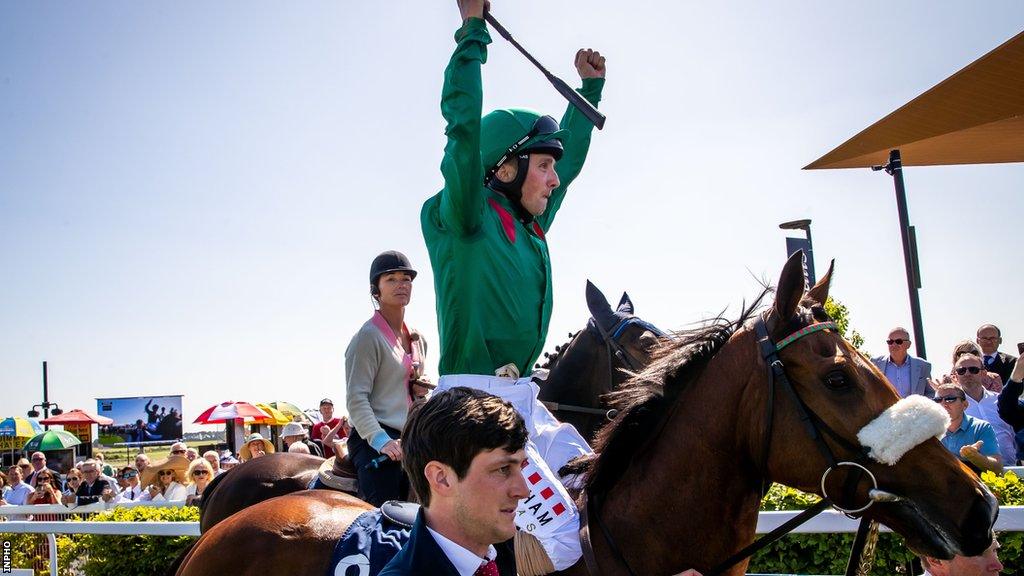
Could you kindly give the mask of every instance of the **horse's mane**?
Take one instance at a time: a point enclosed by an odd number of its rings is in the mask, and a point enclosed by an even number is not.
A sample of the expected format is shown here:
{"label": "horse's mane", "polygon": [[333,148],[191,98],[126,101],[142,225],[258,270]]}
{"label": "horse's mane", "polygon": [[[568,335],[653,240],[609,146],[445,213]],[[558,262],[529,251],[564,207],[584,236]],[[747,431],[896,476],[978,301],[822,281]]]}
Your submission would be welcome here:
{"label": "horse's mane", "polygon": [[557,363],[563,353],[581,331],[574,332],[570,332],[568,337],[569,339],[564,344],[555,347],[555,351],[552,353],[544,353],[544,360],[543,364],[537,364],[536,367],[543,369],[552,369]]}
{"label": "horse's mane", "polygon": [[710,360],[722,347],[730,337],[756,313],[768,291],[767,287],[749,306],[743,306],[741,316],[733,322],[719,315],[702,323],[700,327],[675,333],[673,338],[665,339],[654,352],[651,365],[633,376],[617,390],[606,395],[609,405],[619,410],[619,416],[600,430],[595,441],[595,451],[599,456],[591,460],[585,479],[586,490],[591,493],[603,493],[610,489],[628,467],[629,463],[658,432],[679,392],[699,376]]}

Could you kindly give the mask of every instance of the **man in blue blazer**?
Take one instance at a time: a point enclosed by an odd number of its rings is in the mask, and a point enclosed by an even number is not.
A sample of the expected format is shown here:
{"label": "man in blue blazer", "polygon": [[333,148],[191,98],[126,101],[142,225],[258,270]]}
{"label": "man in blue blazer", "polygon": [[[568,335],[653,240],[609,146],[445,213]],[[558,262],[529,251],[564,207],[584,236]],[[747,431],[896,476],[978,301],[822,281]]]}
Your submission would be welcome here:
{"label": "man in blue blazer", "polygon": [[436,395],[413,412],[407,422],[401,440],[403,451],[402,464],[421,503],[421,508],[406,545],[385,567],[380,576],[427,574],[443,576],[516,576],[516,567],[512,540],[516,531],[514,519],[518,502],[530,493],[521,469],[526,458],[525,447],[528,434],[524,421],[510,403],[485,392],[463,387],[456,387]]}
{"label": "man in blue blazer", "polygon": [[904,328],[898,327],[891,330],[886,341],[890,354],[872,358],[873,363],[887,378],[896,389],[900,396],[904,398],[912,394],[919,394],[930,398],[934,398],[934,391],[928,382],[931,376],[931,364],[925,360],[913,356],[908,353],[911,342],[908,331]]}

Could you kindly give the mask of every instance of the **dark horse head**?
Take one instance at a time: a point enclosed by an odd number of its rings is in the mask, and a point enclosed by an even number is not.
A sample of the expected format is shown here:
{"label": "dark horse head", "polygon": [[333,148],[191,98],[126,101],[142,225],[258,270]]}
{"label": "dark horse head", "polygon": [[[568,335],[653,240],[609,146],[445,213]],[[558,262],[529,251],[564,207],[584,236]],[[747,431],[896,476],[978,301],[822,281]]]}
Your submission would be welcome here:
{"label": "dark horse head", "polygon": [[570,335],[571,341],[557,348],[555,353],[546,355],[547,361],[543,367],[549,369],[549,374],[540,387],[539,399],[546,403],[559,420],[573,425],[584,437],[590,439],[601,425],[609,420],[609,409],[600,398],[612,391],[628,378],[631,373],[640,371],[648,365],[651,359],[651,352],[665,333],[634,315],[634,305],[625,292],[614,310],[604,295],[594,284],[587,281],[586,300],[592,317],[583,330]]}

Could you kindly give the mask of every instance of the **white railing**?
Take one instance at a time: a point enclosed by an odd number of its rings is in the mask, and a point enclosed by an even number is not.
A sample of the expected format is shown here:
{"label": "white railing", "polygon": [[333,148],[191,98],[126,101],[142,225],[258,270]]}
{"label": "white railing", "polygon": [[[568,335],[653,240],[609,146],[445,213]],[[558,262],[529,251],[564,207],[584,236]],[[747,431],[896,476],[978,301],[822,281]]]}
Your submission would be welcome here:
{"label": "white railing", "polygon": [[90,504],[80,505],[48,504],[24,505],[6,505],[0,506],[0,517],[12,515],[66,515],[89,514],[117,508],[152,507],[182,507],[184,502],[152,501],[132,501],[134,502],[111,503],[98,502]]}
{"label": "white railing", "polygon": [[[794,533],[856,533],[859,520],[852,519],[834,510],[829,509],[792,531]],[[1001,532],[1024,532],[1024,506],[999,506],[999,516],[995,525],[995,530]],[[759,513],[757,533],[766,533],[781,525],[801,512],[799,511],[768,511]],[[883,525],[881,531],[886,532],[891,531]]]}
{"label": "white railing", "polygon": [[[199,522],[76,522],[54,521],[0,521],[0,533],[24,533],[47,534],[50,548],[51,574],[57,575],[58,558],[55,534],[137,535],[164,536],[200,536]],[[793,533],[856,533],[858,521],[833,510],[828,510],[793,530]],[[98,503],[71,509],[60,505],[0,506],[0,516],[34,514],[48,513],[53,514],[59,508],[63,514],[76,514],[102,511],[114,507]],[[1002,506],[994,530],[1001,532],[1024,532],[1024,506]],[[758,513],[757,533],[762,534],[770,531],[797,515],[801,511],[770,511]],[[166,503],[127,503],[118,505],[127,507],[153,505],[171,506]],[[884,525],[880,531],[890,531]]]}

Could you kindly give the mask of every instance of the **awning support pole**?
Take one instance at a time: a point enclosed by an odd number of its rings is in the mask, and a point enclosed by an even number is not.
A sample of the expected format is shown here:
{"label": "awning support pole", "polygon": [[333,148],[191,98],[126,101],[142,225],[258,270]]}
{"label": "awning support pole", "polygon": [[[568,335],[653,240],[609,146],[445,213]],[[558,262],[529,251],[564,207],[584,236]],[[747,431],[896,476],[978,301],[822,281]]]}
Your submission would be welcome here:
{"label": "awning support pole", "polygon": [[914,333],[913,337],[916,347],[916,353],[919,358],[926,359],[925,339],[918,291],[921,286],[917,254],[916,238],[909,223],[908,206],[902,170],[901,154],[898,149],[890,150],[889,163],[883,166],[873,166],[872,170],[884,170],[893,177],[899,218],[900,232],[902,242]]}

